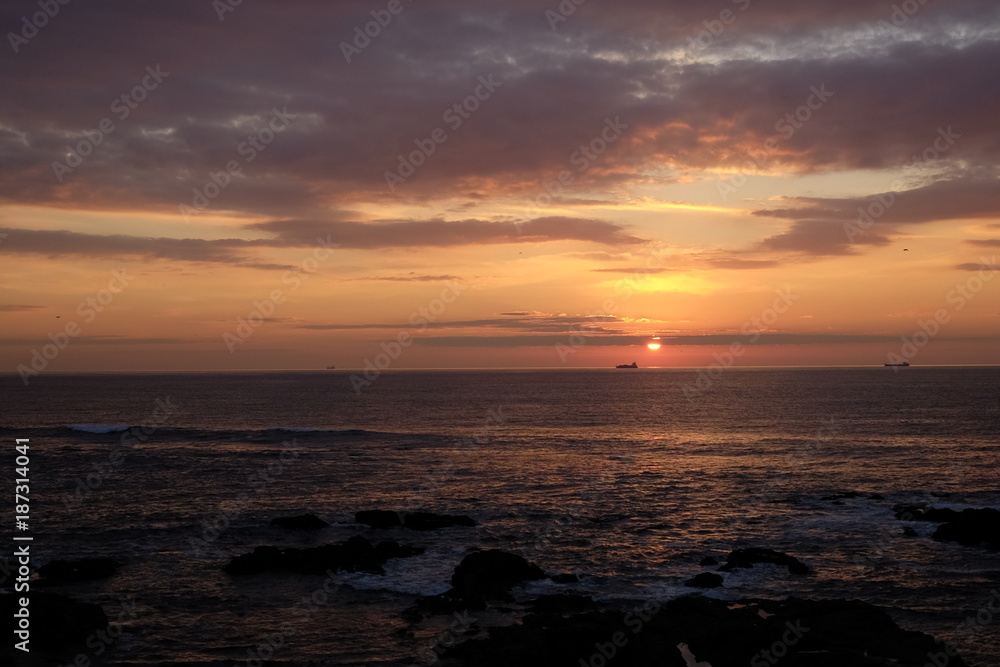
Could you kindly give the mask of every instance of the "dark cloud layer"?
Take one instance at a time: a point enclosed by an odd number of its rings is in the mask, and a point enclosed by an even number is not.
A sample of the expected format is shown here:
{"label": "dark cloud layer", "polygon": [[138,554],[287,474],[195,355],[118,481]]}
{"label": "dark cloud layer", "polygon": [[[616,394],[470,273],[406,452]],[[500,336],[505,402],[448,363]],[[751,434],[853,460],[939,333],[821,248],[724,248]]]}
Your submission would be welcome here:
{"label": "dark cloud layer", "polygon": [[0,234],[6,234],[2,251],[13,254],[31,254],[52,257],[76,256],[96,258],[140,257],[201,262],[227,263],[252,268],[286,270],[288,266],[255,261],[253,252],[259,249],[325,246],[336,249],[363,249],[419,247],[447,247],[476,244],[535,243],[554,241],[577,241],[616,245],[645,244],[643,239],[627,234],[620,225],[597,220],[566,218],[540,218],[521,225],[474,220],[447,222],[439,220],[421,221],[399,221],[379,223],[325,222],[284,220],[247,225],[248,229],[263,233],[270,232],[273,237],[249,240],[239,239],[197,239],[155,238],[121,235],[101,235],[59,230],[0,229]]}
{"label": "dark cloud layer", "polygon": [[[554,31],[544,12],[559,4],[501,0],[480,3],[424,2],[411,4],[348,64],[340,47],[370,18],[372,3],[299,0],[279,4],[244,2],[220,21],[210,2],[137,3],[111,0],[96,11],[72,2],[15,53],[8,47],[0,57],[0,200],[172,211],[192,200],[232,160],[240,171],[209,204],[212,210],[309,219],[332,206],[363,199],[424,199],[485,189],[532,193],[561,170],[579,167],[576,186],[672,178],[666,170],[741,165],[770,138],[778,138],[778,148],[760,162],[763,168],[808,172],[827,169],[895,167],[909,162],[932,145],[939,127],[952,127],[960,136],[939,163],[991,164],[1000,152],[995,120],[1000,104],[1000,43],[981,26],[997,25],[997,3],[964,1],[928,3],[899,30],[886,23],[893,9],[863,0],[739,2],[710,7],[695,2],[639,0],[587,3]],[[105,118],[116,127],[60,184],[51,167]],[[448,138],[392,193],[384,177],[438,127]],[[791,136],[782,136],[778,122],[807,102],[813,88],[825,86],[834,96]],[[141,82],[149,65],[170,75],[123,119],[113,102]],[[239,146],[267,123],[276,107],[294,117],[251,162]],[[609,119],[628,126],[597,160],[573,162],[577,149],[601,136]],[[446,111],[475,93],[482,75],[499,84],[459,125],[445,120]],[[38,5],[20,0],[2,4],[0,26],[13,31]],[[704,41],[705,21],[716,21],[722,8],[732,9],[737,19],[718,37]]]}
{"label": "dark cloud layer", "polygon": [[[755,346],[846,344],[898,343],[900,339],[896,336],[852,334],[789,334],[756,334],[751,336],[718,334],[681,336],[660,336],[659,343],[669,346],[728,346],[738,343]],[[519,335],[515,336],[441,336],[415,338],[418,345],[454,347],[494,347],[498,348],[521,347],[539,347],[571,344],[567,336]],[[586,346],[602,347],[645,346],[650,342],[651,336],[618,335],[600,336],[586,336]],[[943,337],[939,340],[993,340],[973,338],[953,338],[947,339]]]}

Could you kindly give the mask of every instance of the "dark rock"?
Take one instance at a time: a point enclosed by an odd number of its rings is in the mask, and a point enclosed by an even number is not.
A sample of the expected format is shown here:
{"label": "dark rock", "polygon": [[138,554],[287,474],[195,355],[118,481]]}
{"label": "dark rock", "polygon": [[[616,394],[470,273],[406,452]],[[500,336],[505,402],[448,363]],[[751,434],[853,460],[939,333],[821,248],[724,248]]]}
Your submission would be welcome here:
{"label": "dark rock", "polygon": [[[28,664],[34,665],[51,664],[48,660],[58,658],[58,662],[72,662],[72,654],[87,650],[85,644],[96,632],[108,629],[108,617],[99,605],[79,602],[65,596],[44,592],[31,592],[29,605],[30,631],[29,655],[13,647],[16,635],[6,638],[0,650],[0,665]],[[0,615],[10,620],[19,609],[19,594],[2,594],[0,598]]]}
{"label": "dark rock", "polygon": [[760,548],[736,549],[728,555],[726,564],[718,569],[727,572],[737,568],[752,568],[755,563],[769,563],[787,566],[791,574],[810,574],[810,568],[796,558],[787,554],[770,549]]}
{"label": "dark rock", "polygon": [[883,500],[885,499],[883,495],[876,493],[872,493],[868,495],[868,498],[872,500]]}
{"label": "dark rock", "polygon": [[239,555],[232,558],[225,568],[226,572],[236,575],[254,574],[265,571],[276,571],[285,569],[285,555],[279,548],[271,546],[259,546],[250,554]]}
{"label": "dark rock", "polygon": [[901,520],[912,521],[945,522],[950,520],[958,514],[957,511],[949,509],[940,509],[931,507],[924,503],[912,505],[898,505],[893,508],[896,518]]}
{"label": "dark rock", "polygon": [[719,562],[716,558],[712,557],[707,557],[702,559],[699,564],[703,566],[714,566],[719,564]]}
{"label": "dark rock", "polygon": [[571,573],[563,573],[561,574],[555,575],[550,578],[553,582],[563,584],[578,583],[580,580],[578,575]]}
{"label": "dark rock", "polygon": [[713,573],[702,573],[685,582],[685,586],[700,588],[716,588],[723,585],[723,576]]}
{"label": "dark rock", "polygon": [[374,528],[381,529],[389,528],[402,525],[402,517],[404,513],[382,510],[368,510],[355,513],[355,523],[368,525]]}
{"label": "dark rock", "polygon": [[426,549],[419,547],[407,546],[401,545],[394,540],[385,540],[378,543],[375,547],[376,556],[382,562],[395,558],[405,558],[423,554]]}
{"label": "dark rock", "polygon": [[413,530],[424,531],[435,530],[454,526],[473,527],[477,525],[473,518],[463,515],[454,515],[438,514],[427,512],[396,512],[384,510],[369,510],[355,513],[355,521],[375,528],[382,529],[400,526]]}
{"label": "dark rock", "polygon": [[286,571],[301,574],[324,574],[328,571],[368,572],[378,574],[384,574],[383,564],[389,559],[413,556],[422,553],[422,549],[402,546],[393,541],[382,542],[377,547],[362,536],[354,536],[342,544],[328,545],[304,549],[291,548],[282,550],[272,546],[256,547],[252,553],[236,556],[225,566],[225,571],[234,575],[254,574],[267,571]]}
{"label": "dark rock", "polygon": [[530,611],[539,614],[561,614],[578,613],[597,609],[597,605],[592,597],[572,594],[543,595],[530,604]]}
{"label": "dark rock", "polygon": [[468,527],[473,527],[477,525],[475,521],[470,517],[463,515],[441,515],[424,512],[415,512],[406,515],[403,521],[403,527],[420,531],[426,531],[455,526]]}
{"label": "dark rock", "polygon": [[480,610],[485,609],[486,603],[484,599],[473,600],[456,597],[450,591],[444,594],[418,598],[414,604],[403,612],[403,618],[411,622],[415,623],[429,616],[440,615],[449,615],[468,610]]}
{"label": "dark rock", "polygon": [[908,526],[903,528],[903,536],[910,538],[914,537],[918,537],[917,531],[911,527]]}
{"label": "dark rock", "polygon": [[511,587],[527,581],[545,578],[544,572],[537,566],[518,555],[498,550],[489,550],[468,554],[456,568],[451,579],[453,597],[509,600],[508,592]]}
{"label": "dark rock", "polygon": [[859,498],[862,494],[860,492],[852,491],[846,492],[839,492],[829,495],[825,496],[820,499],[823,501],[827,501]]}
{"label": "dark rock", "polygon": [[937,528],[932,537],[937,541],[953,541],[968,546],[983,546],[991,549],[1000,550],[1000,511],[990,508],[981,509],[965,509],[952,518],[949,522],[945,523]]}
{"label": "dark rock", "polygon": [[[782,654],[780,667],[870,667],[895,663],[901,667],[921,667],[931,655],[943,654],[945,647],[926,634],[901,630],[882,609],[857,601],[814,601],[794,599],[783,601],[744,601],[739,604],[696,596],[680,598],[664,604],[652,602],[635,610],[613,612],[590,608],[581,601],[540,600],[520,624],[488,628],[486,638],[470,640],[445,649],[441,663],[493,667],[516,665],[520,667],[575,667],[584,664],[604,646],[613,646],[615,658],[603,661],[618,666],[688,667],[688,658],[717,667],[743,666],[756,663],[769,664],[762,653],[783,642],[787,652]],[[948,657],[948,667],[968,667],[961,657]],[[690,652],[691,656],[682,655],[681,647]],[[614,636],[625,640],[612,644]]]}
{"label": "dark rock", "polygon": [[36,584],[42,586],[67,584],[104,578],[116,574],[120,564],[112,558],[88,558],[68,561],[62,560],[53,561],[39,568],[37,573],[43,578]]}
{"label": "dark rock", "polygon": [[897,519],[943,523],[933,534],[933,539],[939,541],[953,541],[968,546],[982,546],[992,549],[1000,549],[1000,510],[992,508],[970,508],[959,511],[945,508],[934,508],[922,503],[917,505],[902,505],[894,507]]}
{"label": "dark rock", "polygon": [[275,518],[271,521],[271,525],[286,529],[299,530],[318,530],[329,526],[330,524],[324,521],[313,514],[299,515],[301,516]]}

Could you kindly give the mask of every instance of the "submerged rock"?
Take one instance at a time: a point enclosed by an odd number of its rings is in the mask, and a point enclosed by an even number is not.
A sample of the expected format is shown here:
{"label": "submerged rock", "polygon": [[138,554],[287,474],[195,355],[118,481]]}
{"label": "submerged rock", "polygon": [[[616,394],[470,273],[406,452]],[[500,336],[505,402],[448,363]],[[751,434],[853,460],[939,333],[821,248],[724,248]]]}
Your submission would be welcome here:
{"label": "submerged rock", "polygon": [[384,540],[375,545],[375,551],[377,558],[383,562],[395,558],[406,558],[422,554],[426,551],[424,548],[405,545],[401,545],[394,540]]}
{"label": "submerged rock", "polygon": [[1000,551],[1000,511],[990,508],[982,509],[968,509],[964,510],[947,522],[937,528],[932,537],[938,541],[953,541],[968,546],[981,546]]}
{"label": "submerged rock", "polygon": [[280,528],[296,530],[318,530],[329,526],[330,524],[313,514],[306,514],[304,515],[289,517],[281,517],[273,519],[270,524]]}
{"label": "submerged rock", "polygon": [[456,515],[438,514],[427,512],[397,512],[385,510],[368,510],[355,513],[355,522],[376,528],[383,529],[401,526],[412,530],[425,531],[435,530],[452,526],[473,527],[477,525],[474,519],[465,515]]}
{"label": "submerged rock", "polygon": [[552,597],[539,599],[520,624],[488,628],[486,638],[465,641],[444,651],[442,664],[487,667],[518,665],[522,667],[578,667],[582,665],[608,664],[618,667],[688,667],[692,665],[720,667],[779,664],[783,667],[870,667],[893,664],[899,667],[920,667],[945,661],[949,667],[967,667],[965,662],[926,634],[901,630],[882,609],[855,600],[811,601],[792,598],[784,601],[744,601],[738,604],[701,597],[685,597],[663,604],[653,602],[631,610],[599,610],[582,600],[557,600]]}
{"label": "submerged rock", "polygon": [[60,585],[104,578],[116,574],[120,564],[112,558],[88,558],[76,560],[59,560],[53,561],[39,568],[37,573],[43,578],[36,583],[40,586]]}
{"label": "submerged rock", "polygon": [[368,525],[374,528],[383,529],[398,526],[402,526],[402,518],[406,513],[383,510],[368,510],[355,513],[355,523]]}
{"label": "submerged rock", "polygon": [[762,548],[746,548],[735,550],[729,554],[726,564],[721,567],[720,571],[728,572],[738,568],[752,568],[755,563],[768,563],[782,565],[786,565],[792,574],[810,574],[809,567],[794,557],[778,551]]}
{"label": "submerged rock", "polygon": [[343,543],[303,549],[291,548],[283,550],[273,546],[259,546],[251,553],[233,557],[225,567],[225,571],[234,575],[254,574],[267,571],[285,571],[302,574],[323,574],[329,571],[367,572],[377,574],[384,574],[383,564],[390,559],[413,556],[424,552],[422,548],[404,547],[393,541],[385,541],[376,546],[363,537],[355,536]]}
{"label": "submerged rock", "polygon": [[531,612],[541,614],[566,614],[597,610],[598,606],[592,597],[574,594],[543,595],[532,602],[529,608]]}
{"label": "submerged rock", "polygon": [[702,573],[685,582],[685,586],[699,588],[716,588],[723,585],[723,576],[713,573]]}
{"label": "submerged rock", "polygon": [[884,496],[879,493],[851,491],[847,491],[843,492],[839,492],[825,496],[820,499],[823,501],[837,501],[845,499],[854,499],[864,497],[871,500],[884,500]]}
{"label": "submerged rock", "polygon": [[486,551],[476,552],[467,555],[456,568],[451,579],[452,588],[451,597],[509,600],[508,591],[514,586],[527,581],[543,579],[546,575],[539,567],[518,555],[494,549]]}
{"label": "submerged rock", "polygon": [[946,508],[935,508],[922,504],[917,505],[904,505],[895,507],[896,517],[902,520],[935,522],[944,524],[937,528],[932,537],[938,541],[953,541],[968,546],[984,546],[991,549],[1000,549],[1000,510],[992,508],[968,508],[960,511]]}
{"label": "submerged rock", "polygon": [[[498,550],[476,551],[467,555],[455,569],[451,579],[452,588],[443,594],[419,598],[414,604],[404,612],[404,617],[414,622],[424,617],[435,615],[447,615],[466,610],[483,610],[489,601],[512,602],[513,598],[508,594],[511,588],[521,583],[545,578],[544,572],[537,566],[518,555]],[[569,598],[577,596],[561,596]]]}

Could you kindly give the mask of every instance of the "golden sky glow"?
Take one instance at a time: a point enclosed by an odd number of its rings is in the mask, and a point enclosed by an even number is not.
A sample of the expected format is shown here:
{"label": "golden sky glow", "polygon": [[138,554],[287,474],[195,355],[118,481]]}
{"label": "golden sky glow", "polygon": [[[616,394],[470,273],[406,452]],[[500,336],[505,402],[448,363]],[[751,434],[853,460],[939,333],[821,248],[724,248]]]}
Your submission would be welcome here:
{"label": "golden sky glow", "polygon": [[405,336],[393,368],[610,366],[635,359],[642,366],[705,366],[736,339],[750,343],[740,365],[881,364],[921,331],[936,329],[910,356],[914,364],[998,363],[1000,212],[995,121],[1000,99],[1000,43],[995,22],[960,11],[965,2],[929,4],[898,27],[885,8],[867,3],[799,2],[796,11],[738,3],[735,22],[705,44],[704,22],[719,15],[693,3],[586,5],[553,30],[537,6],[511,0],[472,6],[435,2],[411,10],[347,63],[339,45],[367,15],[366,3],[303,3],[300,12],[275,13],[247,2],[234,16],[159,16],[164,7],[115,8],[105,16],[62,16],[6,57],[7,94],[0,105],[0,370],[73,370],[360,368]]}

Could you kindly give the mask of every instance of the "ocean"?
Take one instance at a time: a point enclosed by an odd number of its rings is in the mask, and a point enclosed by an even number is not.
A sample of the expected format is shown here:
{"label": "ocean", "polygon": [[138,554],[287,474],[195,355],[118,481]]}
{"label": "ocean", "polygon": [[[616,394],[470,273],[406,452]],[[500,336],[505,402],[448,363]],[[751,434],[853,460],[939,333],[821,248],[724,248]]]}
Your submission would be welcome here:
{"label": "ocean", "polygon": [[[347,372],[44,374],[25,388],[16,374],[0,376],[0,436],[11,454],[3,476],[12,491],[14,438],[30,438],[33,554],[36,566],[57,559],[111,556],[123,564],[116,576],[53,588],[80,601],[100,603],[122,632],[86,655],[97,664],[248,665],[263,657],[282,664],[431,665],[453,617],[412,624],[402,614],[417,597],[445,592],[453,569],[470,548],[496,548],[521,554],[549,573],[575,573],[580,581],[558,584],[546,579],[515,590],[515,597],[575,590],[614,605],[700,594],[724,599],[765,598],[858,599],[887,608],[898,624],[954,644],[971,665],[1000,667],[1000,617],[985,610],[1000,588],[998,553],[929,539],[936,524],[896,520],[893,506],[924,501],[940,508],[999,507],[1000,368],[916,368],[729,369],[700,384],[695,370],[634,369],[386,372],[357,394]],[[424,555],[388,561],[385,575],[343,574],[336,579],[287,573],[233,577],[222,570],[230,558],[261,545],[305,547],[342,541],[355,534],[425,547]],[[685,587],[684,581],[705,570],[698,562],[748,545],[778,549],[807,562],[815,574],[795,577],[772,565],[727,573],[724,587],[705,591]],[[420,532],[399,528],[378,530],[354,523],[353,513],[367,509],[418,510],[470,515],[479,525]],[[312,512],[333,525],[318,532],[292,532],[268,525],[272,518]],[[512,620],[495,610],[476,619],[481,625]]]}

